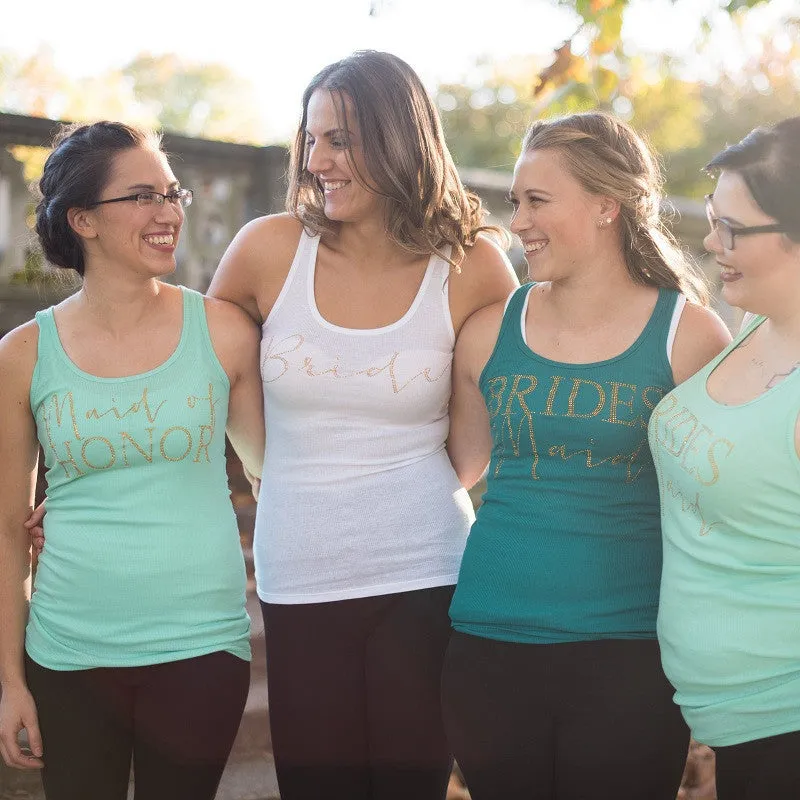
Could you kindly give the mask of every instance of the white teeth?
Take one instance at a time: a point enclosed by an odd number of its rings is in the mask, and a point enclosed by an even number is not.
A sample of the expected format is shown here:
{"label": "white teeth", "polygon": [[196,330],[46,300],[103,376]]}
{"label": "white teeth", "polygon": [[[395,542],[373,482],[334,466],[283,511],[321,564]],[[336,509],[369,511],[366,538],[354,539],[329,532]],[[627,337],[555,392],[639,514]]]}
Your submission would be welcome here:
{"label": "white teeth", "polygon": [[156,245],[172,245],[174,241],[174,235],[171,234],[167,235],[162,235],[148,236],[144,239],[149,243]]}
{"label": "white teeth", "polygon": [[536,242],[529,242],[524,244],[524,253],[536,252],[542,249],[547,245],[547,241],[538,241]]}
{"label": "white teeth", "polygon": [[323,184],[326,191],[332,191],[343,188],[349,181],[324,181]]}

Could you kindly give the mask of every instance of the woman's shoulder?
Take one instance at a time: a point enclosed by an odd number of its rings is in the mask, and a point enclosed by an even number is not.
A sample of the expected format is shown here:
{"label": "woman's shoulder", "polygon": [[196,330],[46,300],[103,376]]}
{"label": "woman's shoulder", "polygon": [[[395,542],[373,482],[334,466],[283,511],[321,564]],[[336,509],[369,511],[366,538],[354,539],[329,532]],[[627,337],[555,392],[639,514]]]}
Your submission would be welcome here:
{"label": "woman's shoulder", "polygon": [[238,240],[261,244],[267,241],[272,247],[284,245],[296,247],[303,230],[303,223],[295,217],[287,213],[280,213],[255,218],[244,225],[237,234],[234,241]]}
{"label": "woman's shoulder", "polygon": [[21,325],[4,335],[0,340],[0,385],[13,389],[24,384],[29,386],[37,358],[39,335],[39,326],[35,319]]}
{"label": "woman's shoulder", "polygon": [[450,285],[451,301],[451,309],[455,330],[459,331],[464,322],[482,308],[498,303],[504,303],[509,294],[520,285],[512,266],[504,251],[486,235],[480,235],[473,246],[468,249],[457,273],[451,275]]}
{"label": "woman's shoulder", "polygon": [[672,366],[675,383],[679,384],[688,379],[718,355],[731,342],[731,334],[723,320],[712,309],[687,300],[679,321],[672,350]]}

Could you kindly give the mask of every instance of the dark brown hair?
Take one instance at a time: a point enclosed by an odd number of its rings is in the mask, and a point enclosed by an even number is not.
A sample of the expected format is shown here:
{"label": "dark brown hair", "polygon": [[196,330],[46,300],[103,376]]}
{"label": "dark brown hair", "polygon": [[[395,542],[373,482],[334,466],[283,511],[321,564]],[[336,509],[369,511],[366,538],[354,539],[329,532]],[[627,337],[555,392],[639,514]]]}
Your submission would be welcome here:
{"label": "dark brown hair", "polygon": [[706,305],[709,299],[708,287],[700,270],[692,264],[662,222],[660,215],[663,180],[658,162],[640,135],[618,118],[604,112],[588,112],[534,123],[528,131],[523,142],[523,152],[551,148],[557,150],[570,174],[591,194],[608,196],[619,203],[623,251],[629,275],[636,283],[679,290],[693,301]]}
{"label": "dark brown hair", "polygon": [[386,232],[390,240],[412,253],[443,255],[442,249],[451,245],[450,263],[457,267],[463,259],[465,248],[473,245],[479,232],[490,231],[507,246],[507,240],[498,228],[484,225],[485,214],[479,196],[464,188],[445,143],[439,117],[420,79],[408,64],[392,54],[369,50],[357,52],[324,68],[312,80],[303,94],[301,119],[292,150],[287,210],[314,233],[336,233],[340,224],[325,217],[323,193],[318,181],[307,169],[307,109],[312,94],[318,90],[329,90],[337,106],[343,129],[347,129],[344,96],[351,101],[361,135],[364,158],[369,178],[357,173],[348,141],[349,159],[358,180],[370,190],[387,201]]}
{"label": "dark brown hair", "polygon": [[786,235],[795,242],[800,242],[800,117],[792,117],[768,127],[757,127],[739,142],[726,148],[714,157],[705,168],[709,172],[728,170],[741,176],[758,206],[787,229]]}
{"label": "dark brown hair", "polygon": [[102,121],[91,124],[74,123],[62,126],[52,142],[53,149],[45,163],[43,175],[38,184],[39,198],[35,213],[36,219],[35,230],[46,259],[54,266],[73,269],[83,276],[85,266],[83,245],[68,222],[67,213],[70,208],[87,208],[98,200],[109,179],[114,158],[121,152],[138,147],[161,150],[159,135],[117,122]]}

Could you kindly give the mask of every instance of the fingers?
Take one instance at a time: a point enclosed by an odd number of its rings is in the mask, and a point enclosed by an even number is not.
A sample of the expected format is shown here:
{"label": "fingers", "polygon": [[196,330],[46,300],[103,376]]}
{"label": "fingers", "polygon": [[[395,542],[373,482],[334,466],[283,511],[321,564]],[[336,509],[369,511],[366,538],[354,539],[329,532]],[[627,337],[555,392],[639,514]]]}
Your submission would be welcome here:
{"label": "fingers", "polygon": [[41,528],[35,528],[30,531],[31,541],[35,552],[39,555],[43,551],[45,543],[45,539],[43,531]]}
{"label": "fingers", "polygon": [[41,524],[46,512],[46,502],[44,501],[32,511],[30,516],[24,525],[27,529],[36,528],[41,529]]}
{"label": "fingers", "polygon": [[251,482],[251,486],[253,497],[258,502],[261,483],[261,480],[258,478],[253,478]]}
{"label": "fingers", "polygon": [[[40,769],[43,765],[42,757],[43,753],[42,742],[35,705],[27,690],[10,690],[5,691],[0,702],[0,755],[9,767],[26,770]],[[23,730],[27,732],[28,747],[21,747],[19,741],[19,733]]]}
{"label": "fingers", "polygon": [[0,732],[0,754],[7,766],[14,768],[25,770],[39,769],[43,767],[41,739],[38,726],[34,726],[35,736],[28,730],[29,739],[31,743],[29,748],[22,748],[19,743],[17,733],[9,732]]}

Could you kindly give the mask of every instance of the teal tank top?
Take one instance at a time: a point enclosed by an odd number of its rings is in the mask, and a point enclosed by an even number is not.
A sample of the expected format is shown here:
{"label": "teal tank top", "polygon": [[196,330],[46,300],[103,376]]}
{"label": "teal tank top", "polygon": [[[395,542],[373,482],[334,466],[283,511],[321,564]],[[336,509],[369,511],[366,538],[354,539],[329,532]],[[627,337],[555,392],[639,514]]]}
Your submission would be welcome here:
{"label": "teal tank top", "polygon": [[225,443],[229,381],[213,350],[201,295],[183,287],[183,325],[178,347],[164,363],[149,372],[125,378],[99,378],[83,372],[68,357],[60,342],[52,308],[36,313],[40,341],[29,397],[45,459],[47,488],[46,544],[38,565],[26,634],[26,649],[33,661],[53,670],[150,665],[226,650],[249,661],[249,619],[245,609],[246,575],[226,474]]}
{"label": "teal tank top", "polygon": [[450,614],[455,629],[476,636],[519,643],[546,643],[614,638],[654,638],[661,562],[658,488],[647,440],[647,422],[654,406],[674,384],[667,354],[667,339],[678,292],[661,289],[650,319],[635,343],[616,358],[589,364],[560,363],[538,356],[524,343],[524,317],[530,284],[515,291],[505,312],[497,342],[479,382],[490,417],[493,446],[485,494],[469,537]]}
{"label": "teal tank top", "polygon": [[705,389],[709,375],[740,342],[765,321],[758,316],[720,356],[664,398],[652,414],[649,434],[661,488],[664,560],[658,630],[665,673],[677,691],[675,697],[696,739],[715,748],[800,730],[800,464],[795,447],[795,427],[800,411],[800,369],[749,403],[731,406],[715,402]]}

